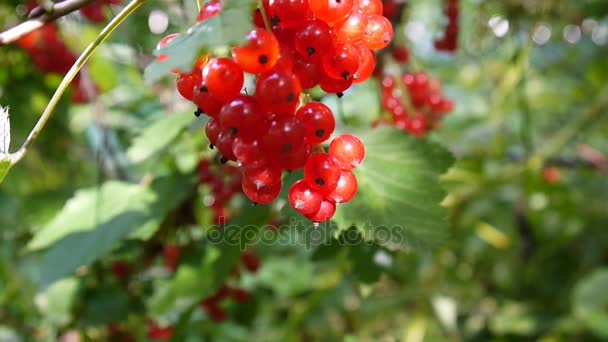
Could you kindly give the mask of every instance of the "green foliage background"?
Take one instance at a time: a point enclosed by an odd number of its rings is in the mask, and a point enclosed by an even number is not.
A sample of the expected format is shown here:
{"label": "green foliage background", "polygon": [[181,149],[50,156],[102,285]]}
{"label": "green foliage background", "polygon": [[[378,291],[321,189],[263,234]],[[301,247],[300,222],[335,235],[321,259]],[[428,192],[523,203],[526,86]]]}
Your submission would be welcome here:
{"label": "green foliage background", "polygon": [[[191,107],[176,94],[172,76],[162,77],[175,66],[189,65],[201,50],[226,53],[226,43],[238,42],[249,27],[244,20],[252,5],[247,1],[230,1],[231,16],[193,27],[192,35],[167,47],[171,64],[143,68],[154,59],[151,52],[165,33],[186,31],[196,16],[196,3],[151,0],[127,20],[93,58],[86,69],[103,94],[91,105],[73,105],[66,97],[26,158],[10,170],[0,187],[0,340],[54,340],[74,330],[85,340],[107,340],[107,324],[118,323],[138,340],[145,340],[148,319],[175,327],[174,341],[308,340],[389,341],[598,341],[608,339],[608,182],[607,173],[580,160],[581,145],[608,155],[608,45],[596,45],[586,30],[576,45],[564,41],[561,30],[589,18],[608,31],[608,4],[604,1],[461,1],[461,49],[452,57],[429,50],[430,41],[410,41],[405,34],[409,23],[425,24],[431,34],[439,35],[443,24],[441,0],[410,0],[394,39],[410,48],[413,58],[407,70],[423,70],[440,80],[457,109],[424,142],[388,128],[370,129],[370,123],[382,116],[376,80],[349,91],[339,103],[333,96],[321,99],[340,113],[339,132],[356,132],[366,143],[368,158],[357,174],[361,192],[355,201],[339,207],[335,220],[315,231],[287,208],[251,207],[242,197],[230,205],[239,213],[229,224],[253,232],[240,243],[249,243],[262,260],[259,272],[234,279],[229,272],[239,261],[242,246],[210,240],[212,213],[203,203],[210,190],[196,182],[196,165],[201,158],[213,158],[203,134],[204,120],[194,118]],[[11,44],[0,48],[0,105],[11,107],[12,151],[24,140],[62,78],[39,73],[22,50]],[[210,322],[197,304],[225,283],[250,290],[252,297],[246,304],[227,303],[229,319],[220,325]],[[62,35],[76,54],[101,30],[74,14],[60,23]],[[168,243],[182,247],[181,263],[175,274],[166,271],[159,250]],[[148,18],[152,10],[163,10],[169,17],[169,27],[163,35],[149,33]],[[11,27],[19,20],[14,11],[19,1],[4,1],[0,6],[0,27]],[[127,286],[114,278],[109,269],[114,261],[126,260],[134,271]],[[487,22],[496,15],[509,19],[509,33],[496,38]],[[552,29],[552,39],[541,47],[530,39],[541,23]],[[543,166],[558,164],[561,181],[552,185],[543,180]],[[398,227],[398,241],[378,239],[379,227]],[[266,240],[270,220],[277,217],[289,225]],[[389,60],[386,70],[399,72]],[[288,175],[286,185],[298,176]]]}

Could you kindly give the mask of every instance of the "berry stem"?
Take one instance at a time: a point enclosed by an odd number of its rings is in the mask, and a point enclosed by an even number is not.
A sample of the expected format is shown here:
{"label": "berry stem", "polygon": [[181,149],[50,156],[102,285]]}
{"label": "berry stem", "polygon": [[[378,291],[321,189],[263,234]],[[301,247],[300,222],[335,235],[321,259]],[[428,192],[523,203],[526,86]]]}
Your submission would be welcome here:
{"label": "berry stem", "polygon": [[263,0],[258,0],[258,8],[260,11],[264,24],[265,28],[268,32],[272,32],[272,29],[269,21],[268,16],[265,9],[263,5]]}
{"label": "berry stem", "polygon": [[203,8],[204,4],[204,0],[197,0],[197,5],[199,13],[202,8]]}
{"label": "berry stem", "polygon": [[42,132],[46,124],[52,115],[61,97],[80,70],[96,50],[111,34],[118,26],[147,0],[132,0],[126,7],[104,27],[95,40],[89,44],[73,65],[65,76],[52,97],[41,116],[21,147],[15,152],[10,155],[11,165],[12,166],[19,162],[25,155],[33,144],[38,135]]}

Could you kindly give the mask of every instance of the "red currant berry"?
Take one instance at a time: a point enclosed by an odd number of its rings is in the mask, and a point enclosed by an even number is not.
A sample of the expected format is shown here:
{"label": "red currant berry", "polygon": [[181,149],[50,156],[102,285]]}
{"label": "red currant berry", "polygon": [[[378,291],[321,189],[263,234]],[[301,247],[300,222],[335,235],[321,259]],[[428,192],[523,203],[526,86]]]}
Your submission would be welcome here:
{"label": "red currant berry", "polygon": [[320,80],[319,84],[322,90],[328,93],[337,94],[341,96],[343,92],[350,88],[353,83],[353,78],[346,79],[338,79],[331,77],[325,73],[323,73]]}
{"label": "red currant berry", "polygon": [[280,115],[292,115],[299,104],[299,99],[301,92],[300,82],[294,73],[289,70],[283,69],[276,69],[259,77],[256,86],[256,92],[255,96],[263,107],[269,112]]}
{"label": "red currant berry", "polygon": [[209,93],[208,89],[204,86],[194,88],[192,101],[198,108],[201,112],[206,114],[211,117],[217,117],[225,103],[221,101]]}
{"label": "red currant berry", "polygon": [[232,289],[230,295],[233,299],[239,303],[243,303],[249,300],[250,296],[249,292],[243,289]]}
{"label": "red currant berry", "polygon": [[359,55],[355,46],[348,44],[336,44],[333,48],[326,53],[322,58],[322,64],[326,74],[333,78],[341,78],[345,80],[352,79],[353,74],[356,72],[359,66]]}
{"label": "red currant berry", "polygon": [[232,161],[236,161],[236,158],[233,153],[233,145],[235,137],[228,131],[222,131],[218,137],[216,145],[220,154],[221,158],[220,160],[225,163],[230,160]]}
{"label": "red currant berry", "polygon": [[367,25],[367,15],[362,13],[355,7],[354,7],[347,19],[342,22],[338,24],[334,27],[334,31],[338,42],[343,43],[355,44],[361,41],[365,32]]}
{"label": "red currant berry", "polygon": [[336,188],[332,193],[327,196],[328,199],[336,203],[344,203],[348,202],[353,199],[357,192],[358,188],[358,184],[355,175],[350,171],[346,170],[342,170],[338,184]]}
{"label": "red currant berry", "polygon": [[242,254],[241,259],[242,262],[246,269],[250,272],[255,273],[259,270],[260,264],[260,259],[253,253],[249,251],[247,251]]}
{"label": "red currant berry", "polygon": [[265,118],[256,99],[250,96],[241,95],[229,103],[223,106],[218,117],[220,120],[220,124],[223,130],[229,132],[233,137],[240,136],[238,137],[252,138],[259,134],[259,129],[264,126],[264,122]]}
{"label": "red currant berry", "polygon": [[340,176],[340,161],[333,156],[326,153],[318,153],[320,154],[313,155],[307,162],[304,168],[304,179],[311,188],[323,195],[326,195],[332,192],[337,186]]}
{"label": "red currant berry", "polygon": [[227,314],[224,309],[220,307],[216,304],[212,305],[209,305],[205,307],[206,312],[209,317],[210,320],[216,323],[220,323],[224,322],[227,318]]}
{"label": "red currant berry", "polygon": [[190,73],[185,73],[179,74],[176,80],[176,86],[178,91],[182,97],[189,101],[192,101],[194,89],[196,87],[200,87],[202,82],[202,78],[200,70],[195,70]]}
{"label": "red currant berry", "polygon": [[333,25],[347,18],[352,9],[354,5],[355,0],[309,0],[311,9],[314,15],[319,19],[325,21],[328,25]]}
{"label": "red currant berry", "polygon": [[331,143],[329,149],[329,154],[333,156],[337,159],[344,170],[350,170],[358,167],[362,162],[365,156],[365,151],[363,143],[356,137],[352,135],[346,134],[336,137]]}
{"label": "red currant berry", "polygon": [[287,28],[296,28],[302,25],[307,18],[306,13],[310,12],[308,0],[273,0],[269,6],[269,16],[275,20],[279,19],[279,24]]}
{"label": "red currant berry", "polygon": [[270,165],[254,166],[256,165],[246,165],[242,168],[243,176],[244,180],[248,183],[253,185],[257,188],[261,188],[266,187],[281,181],[282,173],[280,169]]}
{"label": "red currant berry", "polygon": [[258,140],[249,140],[237,137],[234,142],[233,147],[233,152],[237,160],[244,165],[250,165],[257,162],[265,160],[265,156]]}
{"label": "red currant berry", "polygon": [[211,145],[217,145],[217,143],[219,136],[221,132],[221,128],[219,123],[219,119],[211,118],[208,122],[205,128],[205,133]]}
{"label": "red currant berry", "polygon": [[317,213],[321,207],[321,204],[324,196],[314,190],[303,180],[300,180],[293,184],[288,193],[288,200],[293,209],[303,215],[309,215]]}
{"label": "red currant berry", "polygon": [[317,62],[300,58],[298,58],[295,62],[293,71],[300,81],[302,89],[310,89],[318,85],[320,81],[321,77],[324,73],[323,69],[321,64]]}
{"label": "red currant berry", "polygon": [[264,148],[269,155],[286,154],[292,153],[299,150],[299,149],[305,142],[306,129],[299,119],[294,116],[283,116],[271,121],[270,126],[267,132],[263,137],[263,141]]}
{"label": "red currant berry", "polygon": [[272,33],[260,28],[251,31],[247,36],[247,44],[237,47],[232,50],[232,56],[235,62],[246,72],[254,74],[260,74],[271,70],[277,62],[279,55],[279,43],[277,39]]}
{"label": "red currant berry", "polygon": [[407,63],[409,61],[410,55],[408,49],[404,47],[395,47],[392,52],[393,57],[398,63],[403,64]]}
{"label": "red currant berry", "polygon": [[334,216],[336,209],[336,204],[331,201],[327,200],[323,200],[320,209],[315,213],[310,215],[306,215],[306,218],[316,223],[322,223],[330,220]]}
{"label": "red currant berry", "polygon": [[272,202],[279,196],[281,189],[282,185],[280,181],[270,185],[260,188],[259,188],[253,183],[248,182],[247,178],[243,178],[242,189],[243,187],[243,192],[250,200],[256,204],[268,204]]}
{"label": "red currant berry", "polygon": [[298,109],[296,116],[303,124],[306,131],[306,138],[309,143],[313,145],[319,144],[327,140],[331,135],[335,129],[335,120],[331,109],[322,103],[318,102],[311,102]]}
{"label": "red currant berry", "polygon": [[357,70],[353,76],[353,84],[359,84],[364,82],[368,80],[373,74],[374,70],[376,66],[376,58],[373,52],[361,44],[356,46],[358,53],[360,62]]}
{"label": "red currant berry", "polygon": [[376,51],[384,48],[389,45],[392,40],[393,36],[393,30],[391,22],[385,17],[380,15],[374,15],[369,17],[368,16],[368,21],[362,41],[365,46],[371,50]]}
{"label": "red currant berry", "polygon": [[204,67],[202,72],[203,82],[211,95],[212,95],[221,101],[226,102],[233,100],[240,94],[244,83],[244,77],[243,72],[237,64],[232,60],[228,58],[214,58]]}
{"label": "red currant berry", "polygon": [[295,33],[295,49],[302,55],[314,60],[319,60],[328,47],[332,46],[335,39],[335,37],[329,25],[325,22],[319,19],[313,19],[305,22]]}
{"label": "red currant berry", "polygon": [[381,0],[359,0],[359,10],[364,14],[369,16],[374,15],[382,15],[383,13],[383,1]]}
{"label": "red currant berry", "polygon": [[310,144],[304,143],[295,152],[287,153],[281,153],[276,156],[279,160],[279,165],[284,169],[289,171],[293,171],[301,169],[304,167],[311,154],[312,149]]}

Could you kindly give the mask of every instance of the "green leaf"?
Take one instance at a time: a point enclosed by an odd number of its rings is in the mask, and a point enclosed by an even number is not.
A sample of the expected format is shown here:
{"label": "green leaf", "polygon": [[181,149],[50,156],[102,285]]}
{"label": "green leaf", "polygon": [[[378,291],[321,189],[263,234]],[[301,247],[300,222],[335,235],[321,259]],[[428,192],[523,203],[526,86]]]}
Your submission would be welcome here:
{"label": "green leaf", "polygon": [[312,263],[302,260],[297,263],[297,271],[294,272],[294,265],[296,261],[292,259],[282,257],[280,258],[270,258],[264,260],[264,267],[260,269],[259,276],[258,275],[260,284],[269,288],[276,292],[279,297],[287,297],[297,295],[305,292],[311,289],[314,284],[314,267]]}
{"label": "green leaf", "polygon": [[81,323],[86,326],[91,326],[111,323],[114,322],[122,322],[127,319],[129,312],[129,306],[130,302],[128,293],[125,290],[118,287],[108,287],[106,288],[96,288],[87,293],[87,298],[83,312],[79,318]]}
{"label": "green leaf", "polygon": [[0,183],[2,183],[2,182],[9,170],[11,166],[11,164],[10,159],[6,156],[2,155],[1,157],[0,155]]}
{"label": "green leaf", "polygon": [[191,71],[196,60],[204,53],[221,47],[237,45],[245,41],[247,33],[254,27],[251,23],[252,1],[246,0],[224,0],[220,14],[194,26],[161,49],[156,51],[156,55],[166,55],[167,59],[161,62],[157,60],[148,66],[144,73],[144,80],[147,85],[158,80],[163,76],[169,74],[174,68],[187,72]]}
{"label": "green leaf", "polygon": [[590,330],[600,338],[608,338],[608,269],[604,268],[598,270],[579,281],[574,290],[574,298],[573,298],[575,314],[580,317]]}
{"label": "green leaf", "polygon": [[342,98],[332,95],[324,96],[322,102],[332,109],[332,112],[336,114],[337,118],[342,120],[354,126],[368,126],[379,117],[379,112],[380,106],[378,94],[380,90],[378,88],[378,82],[365,82],[354,86],[346,92]]}
{"label": "green leaf", "polygon": [[359,188],[358,193],[353,201],[339,206],[334,219],[342,231],[354,225],[362,232],[364,238],[384,246],[406,250],[428,248],[436,245],[442,241],[447,229],[447,212],[440,204],[445,194],[439,183],[439,176],[446,171],[454,160],[445,149],[431,143],[417,139],[392,128],[381,128],[367,131],[359,136],[366,148],[366,157],[362,165],[354,172],[357,177]]}
{"label": "green leaf", "polygon": [[78,280],[75,278],[67,278],[55,283],[44,291],[44,298],[48,300],[48,304],[40,308],[41,311],[48,321],[58,326],[62,326],[69,323],[72,318],[72,305],[76,297],[79,284]]}
{"label": "green leaf", "polygon": [[[28,246],[29,251],[50,247],[41,255],[39,284],[45,286],[69,274],[79,267],[87,265],[112,250],[119,241],[133,234],[139,238],[145,238],[154,233],[167,213],[181,202],[188,193],[187,189],[194,189],[190,177],[178,177],[159,178],[148,187],[112,181],[104,184],[98,189],[90,189],[79,191],[74,198],[70,199],[59,214],[35,236]],[[166,194],[172,190],[171,196]]]}
{"label": "green leaf", "polygon": [[180,133],[194,121],[195,117],[192,112],[187,112],[170,115],[155,121],[147,127],[134,139],[133,143],[127,151],[127,155],[130,160],[135,163],[139,163],[160,152],[176,139]]}

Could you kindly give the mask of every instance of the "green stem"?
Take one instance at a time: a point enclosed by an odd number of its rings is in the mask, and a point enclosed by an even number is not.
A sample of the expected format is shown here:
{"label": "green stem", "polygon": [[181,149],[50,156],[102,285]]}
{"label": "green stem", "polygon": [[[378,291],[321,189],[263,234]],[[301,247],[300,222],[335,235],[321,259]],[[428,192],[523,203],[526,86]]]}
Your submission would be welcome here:
{"label": "green stem", "polygon": [[63,79],[34,127],[19,150],[10,155],[11,162],[11,166],[17,164],[25,155],[34,142],[37,137],[41,132],[52,115],[59,101],[66,90],[77,74],[95,51],[111,34],[117,27],[139,7],[147,0],[132,0],[122,11],[107,24],[94,41],[90,43],[70,69]]}
{"label": "green stem", "polygon": [[204,0],[197,0],[197,6],[200,13],[201,8],[202,9],[204,5]]}
{"label": "green stem", "polygon": [[259,9],[262,16],[263,21],[265,26],[265,28],[268,32],[272,32],[272,29],[267,14],[263,5],[263,0],[259,0],[258,3],[258,9]]}

